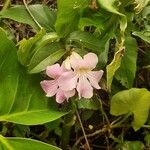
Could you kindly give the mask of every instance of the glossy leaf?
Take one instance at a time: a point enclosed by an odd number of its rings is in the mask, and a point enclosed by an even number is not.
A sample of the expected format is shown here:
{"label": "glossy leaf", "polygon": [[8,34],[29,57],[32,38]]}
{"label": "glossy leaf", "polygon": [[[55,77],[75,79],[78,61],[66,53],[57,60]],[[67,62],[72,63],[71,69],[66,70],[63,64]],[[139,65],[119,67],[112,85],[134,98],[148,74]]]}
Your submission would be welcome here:
{"label": "glossy leaf", "polygon": [[[58,61],[61,57],[62,59],[62,57],[65,53],[65,50],[64,49],[60,49],[58,50],[57,48],[57,51],[52,53],[53,54],[49,54],[49,56],[45,57],[44,58],[41,62],[38,63],[38,59],[36,63],[38,64],[36,66],[31,69],[30,68],[33,64],[33,60],[31,60],[31,64],[29,66],[29,73],[37,73],[42,71],[45,70],[48,65],[51,65]],[[53,51],[54,51],[56,47],[54,47],[50,50]],[[49,48],[51,48],[50,45]],[[37,57],[36,55],[35,57]],[[33,59],[35,59],[34,57]]]}
{"label": "glossy leaf", "polygon": [[[6,138],[8,143],[10,144],[12,148],[11,150],[34,150],[32,149],[41,150],[39,149],[44,150],[61,150],[61,149],[55,146],[53,146],[49,144],[39,141],[31,139],[24,138],[20,138],[17,137],[13,138]],[[8,150],[6,146],[4,145],[6,144],[2,144],[1,146],[3,150]]]}
{"label": "glossy leaf", "polygon": [[[29,6],[29,10],[30,10],[32,14],[41,26],[47,30],[48,31],[54,31],[54,24],[56,19],[56,15],[54,11],[52,11],[46,6],[41,5],[37,4],[38,5],[31,5]],[[35,23],[33,19],[29,14],[24,6],[20,5],[16,6],[15,6],[0,12],[0,18],[6,18],[14,20],[18,22],[28,24],[33,27],[36,31],[38,31],[40,30],[36,23]]]}
{"label": "glossy leaf", "polygon": [[21,41],[19,43],[18,58],[22,65],[26,66],[28,69],[29,73],[37,73],[42,71],[45,70],[48,65],[52,65],[53,64],[57,61],[65,54],[65,50],[64,50],[59,42],[56,41],[59,41],[59,37],[58,36],[55,32],[47,33],[46,34],[44,30],[42,30],[34,36],[36,37],[32,37],[29,39],[28,40],[24,39]]}
{"label": "glossy leaf", "polygon": [[136,72],[136,68],[137,54],[137,44],[135,39],[131,37],[126,37],[125,46],[125,52],[121,62],[120,68],[118,70],[115,75],[116,79],[120,81],[122,85],[123,85],[128,88],[131,88],[132,87]]}
{"label": "glossy leaf", "polygon": [[78,25],[80,14],[81,9],[85,7],[86,6],[88,6],[89,2],[89,0],[70,0],[72,1],[64,0],[59,0],[57,1],[58,9],[57,18],[55,26],[56,30],[59,35],[59,36],[64,37],[68,35],[70,33],[75,30],[77,30],[78,26]]}
{"label": "glossy leaf", "polygon": [[83,47],[85,47],[91,50],[92,51],[100,53],[102,52],[101,47],[102,47],[101,42],[98,38],[96,38],[93,34],[81,31],[74,31],[76,32],[72,32],[68,38],[67,40],[69,41],[73,41],[78,43]]}
{"label": "glossy leaf", "polygon": [[146,121],[149,113],[150,105],[150,93],[147,89],[143,89],[133,88],[129,90],[126,90],[119,92],[112,97],[111,102],[111,111],[110,109],[111,114],[117,116],[129,113],[132,113],[134,115],[134,119],[132,125],[135,131],[142,127]]}
{"label": "glossy leaf", "polygon": [[51,103],[50,107],[48,103],[49,102],[42,91],[40,85],[40,81],[42,80],[39,75],[28,75],[24,69],[18,64],[16,51],[17,51],[14,43],[8,39],[5,33],[1,28],[0,30],[0,42],[1,40],[0,47],[1,47],[0,52],[0,89],[1,89],[0,96],[0,121],[5,121],[10,122],[27,125],[32,125],[41,124],[55,120],[66,114],[66,113],[58,111],[53,108],[54,104]]}

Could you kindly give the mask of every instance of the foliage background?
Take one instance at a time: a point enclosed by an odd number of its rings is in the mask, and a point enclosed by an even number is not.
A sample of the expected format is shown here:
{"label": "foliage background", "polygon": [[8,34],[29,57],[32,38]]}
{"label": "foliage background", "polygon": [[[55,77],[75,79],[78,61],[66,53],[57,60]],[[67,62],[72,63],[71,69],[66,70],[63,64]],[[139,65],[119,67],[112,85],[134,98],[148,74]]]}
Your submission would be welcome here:
{"label": "foliage background", "polygon": [[[54,150],[61,149],[114,149],[141,150],[150,148],[150,122],[149,118],[150,98],[150,8],[148,0],[132,0],[128,1],[122,0],[112,0],[108,1],[100,0],[95,1],[85,0],[62,0],[52,1],[48,0],[38,1],[31,0],[26,2],[14,0],[10,1],[1,1],[0,22],[0,114],[0,148],[8,150],[32,149]],[[105,74],[100,84],[103,89],[95,91],[94,97],[88,100],[84,99],[80,100],[74,98],[62,105],[58,105],[53,98],[46,98],[40,87],[39,82],[46,77],[43,72],[47,66],[63,60],[69,55],[72,49],[82,55],[88,52],[93,52],[97,54],[99,58],[99,63],[97,68],[105,70]],[[88,141],[84,140],[87,136]]]}

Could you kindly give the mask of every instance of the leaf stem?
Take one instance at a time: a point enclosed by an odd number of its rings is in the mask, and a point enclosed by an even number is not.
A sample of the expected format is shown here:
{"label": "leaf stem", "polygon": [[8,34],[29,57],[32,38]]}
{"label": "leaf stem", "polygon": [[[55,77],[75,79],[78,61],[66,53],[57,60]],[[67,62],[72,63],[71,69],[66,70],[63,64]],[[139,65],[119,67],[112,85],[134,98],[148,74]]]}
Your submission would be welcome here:
{"label": "leaf stem", "polygon": [[111,128],[115,128],[120,126],[124,121],[126,121],[131,114],[132,113],[129,113],[124,116],[126,117],[122,117],[124,118],[117,123],[113,125],[112,124],[111,122]]}
{"label": "leaf stem", "polygon": [[2,11],[6,10],[9,6],[11,2],[11,0],[6,0],[2,9]]}
{"label": "leaf stem", "polygon": [[84,129],[80,116],[77,109],[76,110],[76,114],[78,119],[81,126],[81,127],[84,137],[85,140],[88,148],[90,150],[90,146],[88,141],[87,136]]}
{"label": "leaf stem", "polygon": [[41,30],[42,28],[42,27],[39,23],[35,18],[31,12],[26,2],[26,0],[23,0],[24,5],[27,11],[33,20],[37,25]]}

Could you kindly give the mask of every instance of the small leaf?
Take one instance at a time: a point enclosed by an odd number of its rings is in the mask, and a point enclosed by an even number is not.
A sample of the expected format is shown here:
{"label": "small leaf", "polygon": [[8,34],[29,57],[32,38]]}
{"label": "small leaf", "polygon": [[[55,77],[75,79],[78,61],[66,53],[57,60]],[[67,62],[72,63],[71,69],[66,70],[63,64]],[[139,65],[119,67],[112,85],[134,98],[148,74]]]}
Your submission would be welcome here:
{"label": "small leaf", "polygon": [[116,79],[120,81],[122,85],[123,85],[128,88],[131,88],[132,87],[136,72],[136,68],[137,54],[137,44],[135,39],[131,37],[126,37],[125,44],[125,50],[124,57],[122,59],[120,67],[117,71],[115,75]]}
{"label": "small leaf", "polygon": [[68,35],[70,33],[75,30],[77,30],[78,26],[79,16],[80,18],[80,13],[81,9],[88,5],[89,4],[89,0],[69,0],[71,1],[65,0],[58,0],[57,3],[58,7],[57,18],[55,26],[56,30],[59,35],[59,36],[64,37]]}
{"label": "small leaf", "polygon": [[67,42],[72,41],[74,41],[80,44],[80,45],[89,49],[92,51],[98,52],[101,53],[101,41],[93,35],[93,34],[81,31],[74,31],[76,32],[72,32],[69,36],[67,40],[69,41]]}
{"label": "small leaf", "polygon": [[132,34],[140,38],[146,42],[150,43],[150,31],[149,31],[143,30],[145,31],[136,32],[138,31],[133,32]]}
{"label": "small leaf", "polygon": [[139,141],[128,141],[124,142],[121,148],[123,150],[144,150],[145,147],[143,143]]}
{"label": "small leaf", "polygon": [[[54,25],[56,18],[55,12],[50,10],[47,6],[43,6],[38,4],[36,5],[30,5],[29,8],[32,14],[39,24],[48,31],[54,31]],[[36,31],[38,31],[40,30],[36,23],[35,23],[33,19],[29,14],[24,6],[20,5],[16,6],[15,6],[0,12],[0,18],[8,18],[16,21],[19,22],[23,23],[28,24],[33,27]]]}
{"label": "small leaf", "polygon": [[117,116],[129,113],[133,113],[134,117],[134,119],[132,125],[135,131],[142,127],[146,121],[148,117],[150,106],[150,92],[148,90],[144,89],[133,88],[129,90],[126,90],[119,92],[112,97],[111,102],[111,111],[110,109],[111,114]]}
{"label": "small leaf", "polygon": [[[40,150],[38,149],[45,150],[61,150],[61,149],[55,146],[45,143],[43,143],[43,142],[31,139],[23,138],[14,137],[12,138],[7,138],[7,140],[10,144],[11,145],[12,145],[13,150],[37,150],[35,149]],[[2,146],[4,150],[8,150],[3,144]]]}
{"label": "small leaf", "polygon": [[77,100],[76,103],[77,103],[77,107],[80,109],[85,109],[96,110],[100,109],[100,104],[98,100],[93,98],[94,99],[86,99],[82,98],[81,100]]}

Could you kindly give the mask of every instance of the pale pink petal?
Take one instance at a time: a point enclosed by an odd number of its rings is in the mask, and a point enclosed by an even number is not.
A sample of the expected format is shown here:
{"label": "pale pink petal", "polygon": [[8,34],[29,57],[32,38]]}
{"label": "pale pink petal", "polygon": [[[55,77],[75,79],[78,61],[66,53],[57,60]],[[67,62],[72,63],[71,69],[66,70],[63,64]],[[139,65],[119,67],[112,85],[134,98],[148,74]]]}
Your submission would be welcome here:
{"label": "pale pink petal", "polygon": [[77,86],[78,96],[79,94],[79,99],[82,97],[87,98],[91,98],[93,95],[93,89],[89,82],[85,76],[81,76],[79,79],[79,82]]}
{"label": "pale pink petal", "polygon": [[64,94],[64,92],[60,89],[59,89],[56,95],[56,102],[59,103],[63,103],[65,101],[66,97]]}
{"label": "pale pink petal", "polygon": [[76,89],[77,79],[77,78],[72,71],[70,71],[63,73],[58,79],[58,84],[61,89],[65,91],[69,91],[74,89],[75,87]]}
{"label": "pale pink petal", "polygon": [[45,92],[47,97],[49,97],[53,96],[57,93],[58,85],[56,81],[54,80],[45,80],[40,82],[42,88]]}
{"label": "pale pink petal", "polygon": [[69,98],[74,96],[75,94],[75,89],[68,91],[64,91],[64,94],[68,101]]}
{"label": "pale pink petal", "polygon": [[46,70],[46,74],[50,77],[54,79],[58,78],[63,72],[62,66],[61,68],[60,65],[58,63],[51,66],[48,66]]}
{"label": "pale pink petal", "polygon": [[79,54],[75,53],[76,54],[73,53],[70,57],[70,63],[72,68],[75,69],[79,68],[82,63],[83,63],[83,59],[82,58]]}
{"label": "pale pink petal", "polygon": [[83,59],[84,59],[85,65],[87,67],[91,69],[91,70],[95,68],[98,62],[98,58],[96,54],[92,53],[89,53],[85,55]]}
{"label": "pale pink petal", "polygon": [[101,71],[90,71],[87,75],[88,80],[89,78],[90,83],[94,88],[99,89],[101,88],[98,83],[100,80],[103,74],[103,70],[99,70]]}

